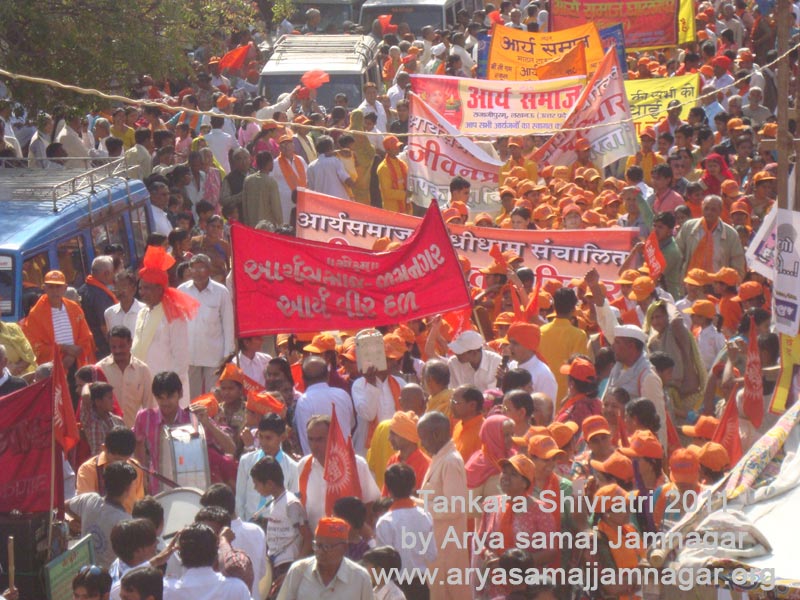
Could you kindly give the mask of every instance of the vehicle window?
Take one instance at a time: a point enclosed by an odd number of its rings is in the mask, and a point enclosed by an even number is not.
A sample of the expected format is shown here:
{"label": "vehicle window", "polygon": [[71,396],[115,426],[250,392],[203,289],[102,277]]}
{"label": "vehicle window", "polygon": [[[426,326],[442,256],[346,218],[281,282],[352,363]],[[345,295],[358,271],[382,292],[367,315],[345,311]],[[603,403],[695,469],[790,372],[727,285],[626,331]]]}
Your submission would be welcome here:
{"label": "vehicle window", "polygon": [[23,262],[22,272],[23,288],[35,288],[41,290],[44,288],[44,276],[50,269],[48,256],[45,251],[28,259]]}
{"label": "vehicle window", "polygon": [[13,257],[9,256],[0,255],[0,315],[10,315],[14,314],[14,303],[15,299],[14,282],[14,262]]}
{"label": "vehicle window", "polygon": [[61,243],[57,246],[58,267],[64,274],[68,285],[77,288],[83,284],[88,271],[87,267],[88,261],[82,237],[76,237]]}
{"label": "vehicle window", "polygon": [[346,4],[330,4],[308,3],[303,2],[295,4],[296,10],[298,16],[290,20],[298,30],[305,24],[305,13],[310,8],[315,8],[319,10],[321,14],[321,20],[318,29],[323,32],[328,33],[341,33],[344,21],[353,21],[353,9],[352,5]]}
{"label": "vehicle window", "polygon": [[[131,209],[130,216],[136,255],[140,260],[144,255],[146,246],[146,242],[149,230],[147,222],[147,214],[144,205]],[[124,231],[124,228],[120,231]]]}
{"label": "vehicle window", "polygon": [[414,33],[418,33],[427,25],[431,25],[435,28],[442,28],[443,25],[442,6],[419,6],[397,5],[389,6],[381,5],[362,8],[362,16],[361,23],[368,32],[373,21],[379,16],[383,14],[392,14],[392,24],[407,23]]}
{"label": "vehicle window", "polygon": [[121,215],[117,219],[111,220],[96,226],[92,228],[92,239],[96,257],[105,254],[106,246],[111,245],[118,244],[122,246],[124,253],[124,264],[126,267],[130,265],[130,259],[124,220]]}

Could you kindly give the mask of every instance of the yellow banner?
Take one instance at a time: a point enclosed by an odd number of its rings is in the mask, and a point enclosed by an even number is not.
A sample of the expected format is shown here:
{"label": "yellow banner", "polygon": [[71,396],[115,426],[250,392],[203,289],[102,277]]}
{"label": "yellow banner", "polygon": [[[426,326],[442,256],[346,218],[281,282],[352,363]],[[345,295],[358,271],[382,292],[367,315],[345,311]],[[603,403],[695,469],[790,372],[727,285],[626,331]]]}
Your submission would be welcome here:
{"label": "yellow banner", "polygon": [[678,28],[678,45],[690,43],[696,40],[695,8],[693,0],[679,0]]}
{"label": "yellow banner", "polygon": [[585,46],[585,58],[587,73],[595,72],[604,55],[603,47],[596,26],[592,23],[553,32],[541,33],[524,32],[500,25],[494,25],[490,46],[487,71],[487,79],[521,81],[536,78],[538,68],[545,63],[561,57],[582,42]]}
{"label": "yellow banner", "polygon": [[699,75],[695,74],[667,78],[659,78],[625,81],[625,88],[628,98],[632,117],[637,129],[637,134],[645,127],[654,125],[667,116],[667,106],[671,100],[677,100],[684,105],[680,117],[685,120],[690,107],[694,105],[698,94]]}

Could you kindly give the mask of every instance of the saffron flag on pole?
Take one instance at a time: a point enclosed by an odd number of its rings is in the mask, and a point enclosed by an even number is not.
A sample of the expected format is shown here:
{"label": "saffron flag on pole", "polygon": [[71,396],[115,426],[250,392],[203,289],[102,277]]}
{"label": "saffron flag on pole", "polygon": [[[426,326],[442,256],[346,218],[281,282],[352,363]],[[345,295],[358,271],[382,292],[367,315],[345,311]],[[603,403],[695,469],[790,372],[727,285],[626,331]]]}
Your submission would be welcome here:
{"label": "saffron flag on pole", "polygon": [[63,365],[61,353],[56,345],[53,363],[52,378],[53,382],[52,389],[53,406],[54,406],[53,416],[54,434],[58,443],[66,453],[77,444],[80,439],[66,375]]}
{"label": "saffron flag on pole", "polygon": [[604,167],[622,158],[636,153],[638,147],[633,124],[630,119],[630,110],[616,49],[610,48],[606,53],[599,67],[585,88],[559,132],[550,138],[534,155],[534,159],[538,164],[570,166],[578,157],[574,147],[579,136],[590,143],[590,155],[592,162],[600,167]]}
{"label": "saffron flag on pole", "polygon": [[587,75],[586,48],[585,43],[581,42],[564,54],[549,61],[536,68],[536,79],[541,80],[547,80],[578,75]]}
{"label": "saffron flag on pole", "polygon": [[226,53],[221,59],[219,65],[220,72],[225,69],[238,70],[244,66],[247,56],[251,48],[251,43],[237,48]]}
{"label": "saffron flag on pole", "polygon": [[719,423],[712,437],[711,441],[719,443],[727,450],[730,460],[731,465],[735,464],[739,461],[743,454],[740,435],[738,409],[736,399],[737,388],[734,388],[728,399],[723,413]]}
{"label": "saffron flag on pole", "polygon": [[754,317],[750,319],[750,324],[746,358],[743,399],[743,413],[756,429],[761,426],[764,414],[763,385],[760,352],[758,345],[758,334]]}
{"label": "saffron flag on pole", "polygon": [[334,405],[332,415],[327,442],[323,477],[326,483],[326,496],[325,501],[326,515],[332,515],[333,505],[338,498],[354,496],[360,498],[362,494],[358,472],[355,452],[350,437],[345,439],[338,420]]}
{"label": "saffron flag on pole", "polygon": [[653,229],[644,242],[644,246],[643,250],[644,258],[650,272],[650,276],[654,281],[658,281],[665,269],[666,265],[666,260],[660,248],[658,240]]}

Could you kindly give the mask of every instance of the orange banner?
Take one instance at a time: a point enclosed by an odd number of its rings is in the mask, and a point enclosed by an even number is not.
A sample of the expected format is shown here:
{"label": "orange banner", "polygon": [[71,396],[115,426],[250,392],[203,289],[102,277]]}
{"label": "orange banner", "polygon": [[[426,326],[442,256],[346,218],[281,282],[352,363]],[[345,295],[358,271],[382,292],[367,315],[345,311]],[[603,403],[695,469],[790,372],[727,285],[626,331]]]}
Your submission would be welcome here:
{"label": "orange banner", "polygon": [[533,79],[545,79],[536,72],[544,64],[562,57],[581,43],[585,45],[585,60],[587,72],[594,73],[604,56],[603,46],[597,29],[592,22],[567,29],[542,33],[524,32],[498,24],[493,27],[487,69],[487,79],[498,80],[523,81]]}
{"label": "orange banner", "polygon": [[[451,243],[458,254],[470,259],[473,271],[469,279],[473,285],[480,285],[481,277],[477,270],[494,262],[489,252],[495,244],[502,251],[513,250],[540,278],[567,281],[572,278],[581,277],[591,268],[596,268],[609,290],[618,289],[612,282],[618,278],[618,271],[638,235],[638,229],[620,228],[604,229],[599,236],[597,230],[521,230],[449,225]],[[326,242],[371,249],[379,237],[401,242],[408,239],[420,224],[422,219],[328,196],[300,188],[297,197],[297,236],[302,239]]]}

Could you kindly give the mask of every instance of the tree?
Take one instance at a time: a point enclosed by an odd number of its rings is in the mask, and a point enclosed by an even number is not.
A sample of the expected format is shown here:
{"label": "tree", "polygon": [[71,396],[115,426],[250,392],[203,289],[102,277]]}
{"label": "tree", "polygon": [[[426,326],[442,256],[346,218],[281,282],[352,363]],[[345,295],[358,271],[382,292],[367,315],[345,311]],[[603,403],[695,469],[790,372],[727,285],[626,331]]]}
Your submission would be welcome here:
{"label": "tree", "polygon": [[[125,94],[139,75],[148,74],[157,80],[188,73],[190,64],[187,52],[202,44],[215,43],[214,51],[225,53],[225,36],[233,29],[252,25],[259,15],[250,0],[25,0],[0,3],[0,63],[10,72],[48,78],[78,86]],[[12,81],[8,85],[15,99],[30,107],[47,108],[58,102],[74,103],[84,106],[97,104],[97,100],[86,96],[78,96],[36,84]]]}

